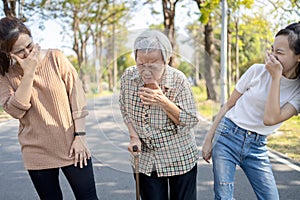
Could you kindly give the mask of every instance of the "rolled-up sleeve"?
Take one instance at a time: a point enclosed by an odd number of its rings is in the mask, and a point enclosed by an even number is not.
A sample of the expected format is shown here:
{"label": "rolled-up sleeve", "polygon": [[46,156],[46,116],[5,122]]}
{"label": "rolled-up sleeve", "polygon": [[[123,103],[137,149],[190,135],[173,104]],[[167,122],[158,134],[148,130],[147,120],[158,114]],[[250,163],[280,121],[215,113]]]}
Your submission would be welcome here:
{"label": "rolled-up sleeve", "polygon": [[31,107],[31,104],[24,104],[19,101],[18,100],[15,95],[15,91],[14,90],[11,86],[11,84],[6,76],[1,76],[0,74],[0,99],[1,105],[3,108],[5,112],[6,112],[13,117],[17,119],[21,119]]}
{"label": "rolled-up sleeve", "polygon": [[67,58],[61,51],[57,50],[57,57],[62,78],[65,83],[67,92],[68,94],[73,120],[86,117],[88,114],[86,98],[85,93],[82,86],[81,80],[80,80],[77,72],[73,66]]}
{"label": "rolled-up sleeve", "polygon": [[189,83],[184,79],[182,84],[178,87],[178,92],[175,99],[175,103],[180,109],[179,121],[181,126],[185,126],[190,128],[195,126],[199,121],[197,114],[194,98],[191,91]]}
{"label": "rolled-up sleeve", "polygon": [[119,102],[120,110],[122,115],[123,121],[127,124],[131,122],[131,121],[128,115],[127,106],[128,106],[125,101],[126,97],[128,99],[126,96],[127,93],[127,96],[129,92],[128,89],[129,85],[128,81],[126,81],[128,77],[128,70],[126,70],[122,76],[121,79],[120,93],[119,98]]}

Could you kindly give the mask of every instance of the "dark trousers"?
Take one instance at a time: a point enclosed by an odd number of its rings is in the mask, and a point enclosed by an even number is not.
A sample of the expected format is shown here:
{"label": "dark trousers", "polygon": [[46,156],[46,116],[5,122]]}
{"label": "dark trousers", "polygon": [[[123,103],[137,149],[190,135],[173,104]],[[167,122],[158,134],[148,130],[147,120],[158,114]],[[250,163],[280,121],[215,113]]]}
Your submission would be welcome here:
{"label": "dark trousers", "polygon": [[[91,159],[88,160],[88,165],[81,168],[79,166],[75,167],[72,165],[61,168],[72,189],[75,196],[77,200],[98,200],[96,192],[92,163]],[[59,182],[59,168],[52,168],[54,169],[36,170],[28,170],[30,176],[36,190],[41,200],[62,200],[63,198],[62,193]]]}
{"label": "dark trousers", "polygon": [[142,200],[169,200],[167,199],[174,200],[196,200],[197,198],[196,186],[197,174],[197,165],[188,172],[182,175],[173,176],[169,177],[158,177],[156,171],[152,171],[151,176],[148,176],[142,173],[139,174],[140,182],[140,192]]}

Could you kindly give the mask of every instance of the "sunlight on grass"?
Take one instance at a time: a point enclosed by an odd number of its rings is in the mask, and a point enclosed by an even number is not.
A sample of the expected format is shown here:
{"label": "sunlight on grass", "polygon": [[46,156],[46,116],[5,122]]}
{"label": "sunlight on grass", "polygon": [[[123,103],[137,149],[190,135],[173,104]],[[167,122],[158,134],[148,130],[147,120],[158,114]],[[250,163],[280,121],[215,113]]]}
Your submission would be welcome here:
{"label": "sunlight on grass", "polygon": [[192,86],[192,93],[193,93],[196,104],[196,107],[198,111],[202,116],[211,121],[213,116],[217,113],[220,107],[220,104],[215,102],[211,100],[207,100],[206,90],[202,87],[198,87],[194,86],[193,88]]}
{"label": "sunlight on grass", "polygon": [[271,148],[276,150],[295,160],[300,161],[300,134],[299,136],[300,130],[300,116],[295,116],[283,123],[279,130],[277,134],[274,134],[268,137],[268,146]]}
{"label": "sunlight on grass", "polygon": [[87,94],[86,96],[88,99],[93,98],[105,96],[111,95],[114,93],[111,91],[105,90],[99,94],[91,93]]}

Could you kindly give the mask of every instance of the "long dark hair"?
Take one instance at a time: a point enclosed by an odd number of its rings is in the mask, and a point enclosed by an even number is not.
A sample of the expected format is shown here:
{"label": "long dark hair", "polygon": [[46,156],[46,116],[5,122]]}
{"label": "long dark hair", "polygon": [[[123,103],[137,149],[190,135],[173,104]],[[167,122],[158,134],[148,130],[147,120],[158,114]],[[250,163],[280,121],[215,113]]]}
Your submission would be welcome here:
{"label": "long dark hair", "polygon": [[[274,36],[276,37],[280,35],[287,35],[288,37],[289,46],[291,50],[296,54],[294,55],[300,55],[300,22],[296,23],[293,23],[289,25],[283,29],[282,29]],[[299,63],[297,68],[296,71],[297,74],[300,79],[300,63]]]}
{"label": "long dark hair", "polygon": [[5,17],[0,20],[0,73],[3,77],[7,71],[8,73],[8,69],[11,64],[12,64],[12,60],[10,56],[10,52],[11,52],[13,46],[19,37],[20,34],[28,34],[31,38],[31,33],[29,29],[24,25],[22,21],[17,18],[13,17]]}

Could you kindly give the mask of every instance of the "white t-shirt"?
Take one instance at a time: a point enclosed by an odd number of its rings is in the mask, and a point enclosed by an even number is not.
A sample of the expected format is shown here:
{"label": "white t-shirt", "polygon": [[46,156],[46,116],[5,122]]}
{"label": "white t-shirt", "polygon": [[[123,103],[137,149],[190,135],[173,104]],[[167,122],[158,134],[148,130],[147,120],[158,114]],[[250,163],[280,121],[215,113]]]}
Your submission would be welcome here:
{"label": "white t-shirt", "polygon": [[[271,135],[274,131],[280,127],[281,123],[271,126],[267,126],[263,124],[264,109],[272,79],[271,75],[269,73],[266,69],[264,64],[254,64],[246,71],[238,82],[236,86],[236,90],[243,95],[237,100],[235,105],[227,112],[225,116],[230,119],[235,123],[242,128],[252,131],[256,132],[263,135]],[[299,113],[300,111],[300,79],[288,79],[282,76],[280,84],[280,107],[287,103],[289,103],[293,105]]]}

